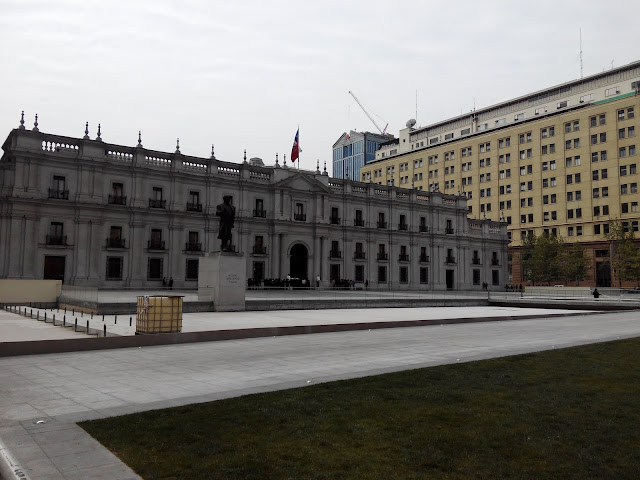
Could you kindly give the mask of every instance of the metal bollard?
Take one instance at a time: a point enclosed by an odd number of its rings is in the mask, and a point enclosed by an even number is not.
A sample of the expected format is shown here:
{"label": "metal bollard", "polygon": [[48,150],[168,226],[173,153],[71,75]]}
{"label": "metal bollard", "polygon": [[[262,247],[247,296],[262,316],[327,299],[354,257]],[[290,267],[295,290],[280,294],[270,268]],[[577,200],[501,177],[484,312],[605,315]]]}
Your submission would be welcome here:
{"label": "metal bollard", "polygon": [[30,318],[33,318],[33,309],[30,309]]}
{"label": "metal bollard", "polygon": [[78,322],[76,317],[74,327],[74,332],[77,332],[77,328]]}
{"label": "metal bollard", "polygon": [[76,316],[75,315],[75,308],[73,308],[72,311],[72,315]]}
{"label": "metal bollard", "polygon": [[81,311],[81,317],[83,317],[84,311]]}
{"label": "metal bollard", "polygon": [[63,320],[63,324],[62,324],[64,328],[66,325],[66,315],[64,315]]}
{"label": "metal bollard", "polygon": [[91,319],[93,319],[94,313],[92,310],[91,315]]}
{"label": "metal bollard", "polygon": [[132,325],[132,318],[130,315],[130,328]]}
{"label": "metal bollard", "polygon": [[106,323],[103,327],[104,337],[108,336],[107,335],[107,330]]}
{"label": "metal bollard", "polygon": [[56,321],[56,317],[54,313],[53,318],[53,324],[55,327],[56,323],[55,323]]}
{"label": "metal bollard", "polygon": [[103,313],[102,318],[103,323],[105,320],[105,316]]}
{"label": "metal bollard", "polygon": [[115,315],[114,322],[114,324],[117,324],[117,315]]}
{"label": "metal bollard", "polygon": [[35,318],[39,321],[40,320],[39,315],[39,310],[37,313],[37,318]]}
{"label": "metal bollard", "polygon": [[47,323],[47,312],[45,312],[44,315],[44,322]]}
{"label": "metal bollard", "polygon": [[64,311],[65,315],[67,312],[67,308],[65,305]]}
{"label": "metal bollard", "polygon": [[86,333],[89,334],[89,322],[87,319],[86,326]]}

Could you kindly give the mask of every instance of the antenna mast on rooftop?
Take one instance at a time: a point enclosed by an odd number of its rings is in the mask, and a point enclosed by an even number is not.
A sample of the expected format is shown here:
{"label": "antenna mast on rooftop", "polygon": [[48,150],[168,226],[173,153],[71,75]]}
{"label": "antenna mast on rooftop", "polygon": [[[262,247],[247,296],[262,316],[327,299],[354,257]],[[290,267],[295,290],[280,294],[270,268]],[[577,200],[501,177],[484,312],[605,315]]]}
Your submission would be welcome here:
{"label": "antenna mast on rooftop", "polygon": [[582,43],[581,26],[580,28],[580,64],[581,76],[581,80],[583,77],[583,58]]}

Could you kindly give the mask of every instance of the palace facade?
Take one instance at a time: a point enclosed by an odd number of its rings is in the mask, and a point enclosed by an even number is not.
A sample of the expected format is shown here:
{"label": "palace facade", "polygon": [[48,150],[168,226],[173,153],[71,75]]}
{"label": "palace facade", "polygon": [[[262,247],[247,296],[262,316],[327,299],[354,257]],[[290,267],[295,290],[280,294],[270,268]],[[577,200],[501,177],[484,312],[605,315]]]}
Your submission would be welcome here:
{"label": "palace facade", "polygon": [[483,283],[504,287],[507,265],[507,231],[505,222],[467,219],[467,197],[448,193],[409,191],[391,186],[328,177],[327,171],[300,171],[277,164],[265,167],[259,159],[235,163],[183,155],[178,148],[173,154],[143,148],[140,139],[136,148],[110,144],[99,138],[72,138],[39,132],[37,124],[30,130],[25,128],[23,119],[19,127],[11,131],[3,146],[4,153],[0,161],[0,278],[62,279],[64,283],[104,288],[157,287],[172,279],[174,288],[197,288],[199,258],[206,252],[219,251],[217,206],[229,194],[236,211],[232,243],[235,251],[245,256],[247,279],[298,277],[310,279],[313,285],[318,275],[324,288],[345,278],[374,289],[442,290],[449,289],[481,289]]}

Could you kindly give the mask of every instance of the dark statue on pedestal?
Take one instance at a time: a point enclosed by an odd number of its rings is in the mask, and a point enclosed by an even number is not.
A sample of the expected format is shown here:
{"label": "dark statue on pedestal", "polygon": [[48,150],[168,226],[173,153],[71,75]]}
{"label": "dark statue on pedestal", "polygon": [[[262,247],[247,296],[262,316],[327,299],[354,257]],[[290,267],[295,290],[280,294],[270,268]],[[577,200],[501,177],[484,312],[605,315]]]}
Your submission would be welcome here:
{"label": "dark statue on pedestal", "polygon": [[221,240],[221,251],[226,252],[234,251],[231,243],[232,235],[232,228],[234,227],[235,209],[231,204],[232,196],[226,195],[223,198],[224,203],[217,205],[216,210],[216,216],[220,217],[219,229],[219,233],[217,238]]}

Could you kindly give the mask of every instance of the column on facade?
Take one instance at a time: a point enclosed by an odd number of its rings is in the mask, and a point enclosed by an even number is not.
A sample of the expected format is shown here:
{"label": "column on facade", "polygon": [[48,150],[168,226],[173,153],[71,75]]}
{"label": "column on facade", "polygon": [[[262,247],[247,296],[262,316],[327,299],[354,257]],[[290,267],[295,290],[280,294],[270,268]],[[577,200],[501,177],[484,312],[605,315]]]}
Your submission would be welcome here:
{"label": "column on facade", "polygon": [[[105,239],[103,239],[101,234],[102,228],[102,223],[98,220],[89,220],[88,228],[90,232],[90,235],[88,243],[90,252],[89,254],[88,267],[89,284],[97,286],[100,284],[100,279],[104,277],[104,272],[106,268],[105,261],[102,257],[102,246]],[[78,238],[77,243],[81,242]]]}
{"label": "column on facade", "polygon": [[127,286],[136,287],[144,286],[146,283],[146,268],[148,256],[146,252],[145,226],[143,223],[133,222],[130,225],[130,252],[128,269]]}
{"label": "column on facade", "polygon": [[[175,283],[179,279],[184,279],[186,272],[186,265],[185,256],[181,254],[186,239],[182,235],[184,230],[182,225],[171,225],[168,227],[169,231],[169,241],[167,246],[168,260],[167,278],[173,277]],[[185,261],[184,265],[180,264]]]}
{"label": "column on facade", "polygon": [[289,268],[286,264],[287,259],[286,246],[286,238],[287,234],[281,232],[278,237],[279,239],[278,253],[279,261],[278,278],[282,279],[286,277],[288,273]]}
{"label": "column on facade", "polygon": [[[313,261],[313,270],[312,274],[310,278],[312,285],[315,285],[315,281],[318,275],[321,275],[321,266],[320,241],[320,237],[315,235],[314,239],[313,252],[312,251]],[[322,281],[326,280],[321,276]]]}

